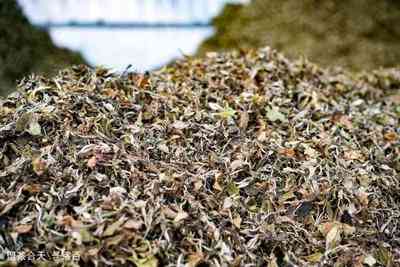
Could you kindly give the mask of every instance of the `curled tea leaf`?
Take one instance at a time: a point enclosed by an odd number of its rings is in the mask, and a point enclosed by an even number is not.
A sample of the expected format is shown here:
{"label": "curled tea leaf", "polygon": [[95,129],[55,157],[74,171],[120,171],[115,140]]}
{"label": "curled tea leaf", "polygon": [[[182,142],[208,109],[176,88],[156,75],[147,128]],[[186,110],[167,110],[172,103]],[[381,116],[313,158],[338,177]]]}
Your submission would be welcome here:
{"label": "curled tea leaf", "polygon": [[273,107],[271,108],[267,107],[266,110],[267,111],[266,116],[268,119],[269,120],[272,122],[280,121],[281,122],[286,122],[287,120],[286,116],[282,113],[281,113],[277,107]]}

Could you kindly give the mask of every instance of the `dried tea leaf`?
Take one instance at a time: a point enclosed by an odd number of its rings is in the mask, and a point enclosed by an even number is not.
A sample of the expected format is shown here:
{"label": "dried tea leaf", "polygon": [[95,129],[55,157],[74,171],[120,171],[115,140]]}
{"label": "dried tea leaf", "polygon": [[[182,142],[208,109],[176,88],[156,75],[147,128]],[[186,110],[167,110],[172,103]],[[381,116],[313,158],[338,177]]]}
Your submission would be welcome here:
{"label": "dried tea leaf", "polygon": [[208,106],[214,111],[219,111],[224,109],[219,105],[216,103],[211,102],[207,104],[209,105]]}
{"label": "dried tea leaf", "polygon": [[167,154],[170,153],[169,147],[165,144],[159,144],[158,146],[159,150],[160,150],[165,153]]}
{"label": "dried tea leaf", "polygon": [[120,243],[124,240],[125,236],[122,234],[118,234],[120,235],[116,235],[111,237],[107,239],[106,244],[107,247],[114,246],[118,245]]}
{"label": "dried tea leaf", "polygon": [[38,119],[36,115],[32,112],[28,112],[23,114],[17,119],[16,124],[16,131],[20,132],[25,131],[29,133],[34,136],[38,136],[41,135],[41,127],[39,123],[38,124]]}
{"label": "dried tea leaf", "polygon": [[176,215],[174,219],[174,223],[175,221],[176,223],[184,220],[188,218],[189,217],[188,213],[187,213],[183,211],[179,211]]}
{"label": "dried tea leaf", "polygon": [[34,136],[38,136],[42,134],[41,128],[40,124],[36,121],[31,121],[29,124],[29,129],[28,127],[27,132]]}
{"label": "dried tea leaf", "polygon": [[19,225],[14,228],[17,233],[20,234],[24,234],[30,232],[32,229],[32,225],[28,224],[21,224],[23,225]]}
{"label": "dried tea leaf", "polygon": [[128,229],[138,230],[142,227],[143,223],[140,221],[129,219],[131,220],[126,221],[124,225],[123,224],[123,228]]}
{"label": "dried tea leaf", "polygon": [[213,189],[218,190],[216,191],[222,192],[223,190],[222,186],[220,185],[219,181],[222,177],[222,173],[219,172],[215,174],[214,182],[213,185]]}
{"label": "dried tea leaf", "polygon": [[242,220],[240,216],[241,215],[238,215],[234,217],[232,221],[233,225],[237,228],[240,229]]}
{"label": "dried tea leaf", "polygon": [[40,176],[44,174],[46,172],[47,168],[47,162],[41,158],[39,157],[38,157],[32,160],[32,166],[33,170],[36,174],[36,175]]}
{"label": "dried tea leaf", "polygon": [[81,222],[78,222],[80,221],[74,219],[72,216],[68,215],[64,216],[62,216],[58,218],[57,223],[58,225],[65,226],[69,228],[77,228],[77,229],[81,227]]}
{"label": "dried tea leaf", "polygon": [[345,235],[347,236],[355,234],[356,230],[356,228],[352,226],[345,224],[340,225],[342,226],[342,230],[344,234]]}
{"label": "dried tea leaf", "polygon": [[226,189],[227,193],[231,196],[238,195],[240,191],[239,187],[233,182],[229,182],[227,185]]}
{"label": "dried tea leaf", "polygon": [[360,188],[356,194],[357,197],[361,204],[365,207],[367,207],[369,202],[369,194],[366,192],[361,188]]}
{"label": "dried tea leaf", "polygon": [[92,169],[94,169],[96,167],[97,163],[97,158],[96,156],[92,156],[87,162],[87,166]]}
{"label": "dried tea leaf", "polygon": [[324,223],[318,226],[320,232],[325,236],[326,236],[335,224],[336,223],[328,222],[326,223]]}
{"label": "dried tea leaf", "polygon": [[249,115],[247,111],[242,111],[244,112],[240,112],[240,116],[239,127],[243,130],[247,129],[249,122]]}
{"label": "dried tea leaf", "polygon": [[294,149],[290,148],[284,148],[279,150],[279,154],[280,154],[287,157],[294,158],[296,155],[296,153]]}
{"label": "dried tea leaf", "polygon": [[233,202],[232,198],[228,197],[227,196],[224,200],[223,205],[223,209],[229,209],[233,206]]}
{"label": "dried tea leaf", "polygon": [[134,260],[134,264],[138,267],[158,267],[159,265],[158,259],[154,256],[149,256],[147,257],[142,259],[138,259]]}
{"label": "dried tea leaf", "polygon": [[381,245],[374,256],[374,257],[378,262],[384,266],[393,266],[393,256],[391,252],[388,249]]}
{"label": "dried tea leaf", "polygon": [[225,119],[233,118],[235,116],[236,112],[235,110],[228,106],[226,106],[226,107],[222,109],[223,110],[215,115],[217,115],[222,118]]}
{"label": "dried tea leaf", "polygon": [[398,138],[396,133],[392,131],[393,132],[386,132],[384,135],[385,140],[392,142],[396,141],[397,139]]}
{"label": "dried tea leaf", "polygon": [[334,224],[329,231],[326,236],[326,245],[327,249],[331,249],[337,246],[338,244],[341,240],[341,231],[339,225],[335,224]]}
{"label": "dried tea leaf", "polygon": [[95,240],[95,239],[87,229],[83,228],[82,227],[79,231],[81,241],[84,242],[91,242]]}
{"label": "dried tea leaf", "polygon": [[273,254],[271,258],[270,256],[271,259],[268,263],[267,267],[279,267],[276,256],[274,255]]}
{"label": "dried tea leaf", "polygon": [[188,267],[195,267],[199,265],[204,259],[204,255],[201,253],[193,253],[195,254],[190,254],[188,258],[188,264],[187,262]]}
{"label": "dried tea leaf", "polygon": [[371,267],[375,266],[375,265],[377,262],[375,258],[370,254],[369,254],[366,256],[365,257],[363,261],[363,263]]}
{"label": "dried tea leaf", "polygon": [[240,168],[246,164],[244,161],[240,160],[236,160],[232,162],[231,165],[232,170],[236,170]]}
{"label": "dried tea leaf", "polygon": [[183,130],[183,129],[187,128],[187,124],[185,122],[179,121],[175,121],[172,125],[172,127],[179,130]]}
{"label": "dried tea leaf", "polygon": [[29,125],[32,120],[33,116],[33,113],[29,112],[25,113],[24,113],[17,119],[16,124],[16,131],[21,132],[29,128]]}
{"label": "dried tea leaf", "polygon": [[317,158],[319,155],[318,151],[317,151],[309,146],[306,146],[305,151],[304,149],[304,154],[308,156],[313,159]]}
{"label": "dried tea leaf", "polygon": [[286,116],[282,113],[278,111],[280,110],[276,107],[272,107],[272,108],[267,107],[266,110],[267,111],[266,116],[270,121],[274,122],[278,121],[282,122],[286,122],[287,120]]}
{"label": "dried tea leaf", "polygon": [[358,160],[363,159],[363,155],[360,151],[354,150],[348,150],[344,152],[344,158],[347,160]]}
{"label": "dried tea leaf", "polygon": [[116,221],[108,226],[105,230],[103,234],[103,237],[106,237],[114,235],[121,227],[125,222],[126,221],[125,217],[121,217]]}
{"label": "dried tea leaf", "polygon": [[170,219],[174,219],[178,216],[178,212],[175,211],[168,207],[163,207],[162,212],[166,218]]}
{"label": "dried tea leaf", "polygon": [[353,127],[353,125],[349,117],[344,115],[342,115],[341,117],[340,115],[338,122],[342,125],[346,127],[348,129],[352,129]]}
{"label": "dried tea leaf", "polygon": [[27,184],[23,187],[23,191],[25,191],[31,193],[36,193],[41,192],[41,185],[39,184]]}
{"label": "dried tea leaf", "polygon": [[310,255],[305,257],[305,260],[312,263],[319,263],[324,255],[323,253],[317,252],[315,253],[314,253]]}

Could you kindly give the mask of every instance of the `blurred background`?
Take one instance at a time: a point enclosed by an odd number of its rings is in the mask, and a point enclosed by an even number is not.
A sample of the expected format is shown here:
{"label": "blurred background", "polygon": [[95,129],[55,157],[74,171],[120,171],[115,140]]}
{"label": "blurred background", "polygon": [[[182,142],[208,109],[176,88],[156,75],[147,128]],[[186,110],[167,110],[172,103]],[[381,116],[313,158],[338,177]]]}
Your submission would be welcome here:
{"label": "blurred background", "polygon": [[212,34],[213,30],[209,21],[220,12],[226,3],[245,2],[238,0],[83,0],[18,0],[24,12],[32,24],[48,30],[53,41],[57,46],[65,47],[74,51],[79,51],[91,65],[103,65],[120,70],[125,68],[128,64],[132,64],[134,68],[141,71],[153,69],[162,65],[183,54],[193,54],[201,42]]}
{"label": "blurred background", "polygon": [[250,49],[268,45],[281,51],[290,57],[304,56],[326,67],[341,66],[352,71],[368,70],[383,67],[394,67],[400,64],[400,0],[323,0],[130,0],[0,0],[0,94],[4,95],[14,90],[16,81],[33,72],[51,75],[61,68],[75,64],[101,65],[122,72],[128,65],[132,65],[132,70],[141,72],[158,68],[184,55],[202,55],[209,51],[240,49]]}
{"label": "blurred background", "polygon": [[16,81],[31,72],[52,74],[57,70],[73,64],[85,63],[94,66],[101,65],[116,71],[123,71],[128,65],[132,65],[131,70],[140,71],[152,70],[170,62],[174,59],[194,54],[201,42],[214,33],[211,23],[212,18],[218,15],[226,4],[245,4],[247,0],[0,0],[0,93],[4,95],[14,89]]}

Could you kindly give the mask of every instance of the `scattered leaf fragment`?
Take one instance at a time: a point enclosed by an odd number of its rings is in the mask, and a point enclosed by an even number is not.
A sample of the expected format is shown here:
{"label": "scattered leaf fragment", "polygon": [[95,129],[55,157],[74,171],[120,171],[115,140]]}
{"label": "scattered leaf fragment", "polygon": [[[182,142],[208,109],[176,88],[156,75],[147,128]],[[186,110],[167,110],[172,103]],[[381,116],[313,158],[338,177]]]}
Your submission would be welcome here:
{"label": "scattered leaf fragment", "polygon": [[280,154],[287,157],[292,158],[294,158],[296,155],[296,153],[294,149],[292,148],[284,148],[279,150],[279,154]]}
{"label": "scattered leaf fragment", "polygon": [[371,267],[373,267],[377,262],[375,258],[374,259],[373,255],[369,254],[365,256],[363,263]]}
{"label": "scattered leaf fragment", "polygon": [[109,225],[105,230],[103,234],[103,237],[111,236],[115,234],[115,232],[117,232],[125,222],[126,219],[123,216],[116,221]]}
{"label": "scattered leaf fragment", "polygon": [[319,252],[315,252],[317,253],[314,253],[310,255],[305,257],[306,260],[312,263],[316,263],[320,262],[323,256],[323,254]]}
{"label": "scattered leaf fragment", "polygon": [[30,232],[32,229],[32,225],[28,224],[21,224],[23,225],[19,225],[15,227],[15,231],[19,234],[24,234]]}
{"label": "scattered leaf fragment", "polygon": [[188,258],[188,267],[195,267],[204,260],[204,255],[201,253],[192,253],[194,254],[190,254]]}
{"label": "scattered leaf fragment", "polygon": [[363,159],[363,155],[360,151],[356,150],[348,150],[344,152],[344,158],[347,160],[358,160]]}
{"label": "scattered leaf fragment", "polygon": [[172,127],[179,130],[183,130],[183,129],[187,128],[187,124],[185,122],[181,121],[175,121],[172,125]]}
{"label": "scattered leaf fragment", "polygon": [[244,112],[240,112],[240,116],[239,127],[243,130],[244,130],[248,127],[249,121],[249,115],[247,111],[242,111]]}
{"label": "scattered leaf fragment", "polygon": [[183,211],[179,211],[176,215],[174,219],[174,223],[175,221],[176,223],[184,220],[189,217],[188,213],[187,213]]}
{"label": "scattered leaf fragment", "polygon": [[163,152],[167,154],[170,153],[169,147],[165,144],[162,144],[158,145],[158,148]]}
{"label": "scattered leaf fragment", "polygon": [[238,195],[240,191],[239,187],[233,182],[229,182],[226,188],[227,192],[230,196]]}
{"label": "scattered leaf fragment", "polygon": [[234,217],[232,221],[233,225],[235,225],[236,228],[240,229],[241,224],[242,220],[240,216],[241,215],[238,215]]}
{"label": "scattered leaf fragment", "polygon": [[287,121],[287,119],[285,115],[282,113],[278,111],[280,110],[276,107],[272,107],[272,108],[267,107],[266,109],[267,111],[266,115],[269,120],[273,122],[274,122],[278,121],[283,122]]}
{"label": "scattered leaf fragment", "polygon": [[131,220],[126,221],[124,225],[123,224],[123,228],[128,229],[138,230],[142,227],[143,223],[140,221],[129,219]]}
{"label": "scattered leaf fragment", "polygon": [[40,124],[36,121],[31,121],[29,125],[29,129],[27,130],[28,132],[29,133],[34,136],[38,136],[41,135],[41,128]]}
{"label": "scattered leaf fragment", "polygon": [[232,170],[236,170],[240,168],[244,165],[245,165],[245,162],[239,159],[240,160],[236,160],[231,163],[231,166]]}
{"label": "scattered leaf fragment", "polygon": [[39,176],[43,175],[46,172],[47,168],[47,162],[40,157],[37,157],[33,159],[32,163],[33,171]]}
{"label": "scattered leaf fragment", "polygon": [[386,132],[384,135],[385,140],[390,141],[388,142],[392,142],[396,140],[397,140],[397,134],[395,132],[391,131],[390,132]]}
{"label": "scattered leaf fragment", "polygon": [[228,119],[234,117],[236,113],[236,111],[230,107],[228,106],[226,106],[223,110],[216,114],[220,117],[224,119]]}
{"label": "scattered leaf fragment", "polygon": [[336,225],[333,225],[329,231],[326,236],[326,245],[327,249],[331,249],[337,246],[341,239],[341,231],[339,226],[335,224]]}
{"label": "scattered leaf fragment", "polygon": [[158,259],[154,256],[149,256],[147,257],[142,259],[138,259],[134,260],[135,265],[138,267],[158,267],[159,265]]}
{"label": "scattered leaf fragment", "polygon": [[97,158],[96,156],[92,156],[87,162],[87,166],[92,169],[94,169],[96,167],[97,163]]}

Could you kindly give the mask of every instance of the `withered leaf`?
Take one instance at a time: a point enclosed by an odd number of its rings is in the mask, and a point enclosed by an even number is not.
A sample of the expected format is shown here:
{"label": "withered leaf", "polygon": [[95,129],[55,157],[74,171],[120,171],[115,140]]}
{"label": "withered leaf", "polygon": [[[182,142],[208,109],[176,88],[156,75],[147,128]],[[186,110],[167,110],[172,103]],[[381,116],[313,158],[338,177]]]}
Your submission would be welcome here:
{"label": "withered leaf", "polygon": [[30,232],[32,229],[32,225],[28,224],[22,224],[24,225],[19,225],[15,227],[15,231],[19,234],[24,234]]}
{"label": "withered leaf", "polygon": [[273,107],[271,108],[267,107],[266,110],[267,110],[267,114],[266,115],[269,120],[273,122],[278,121],[283,122],[287,121],[287,120],[286,116],[282,113],[281,113],[277,107]]}
{"label": "withered leaf", "polygon": [[119,229],[120,231],[121,226],[125,223],[126,220],[123,216],[116,221],[109,225],[108,226],[105,230],[103,234],[103,237],[106,237],[114,235]]}

